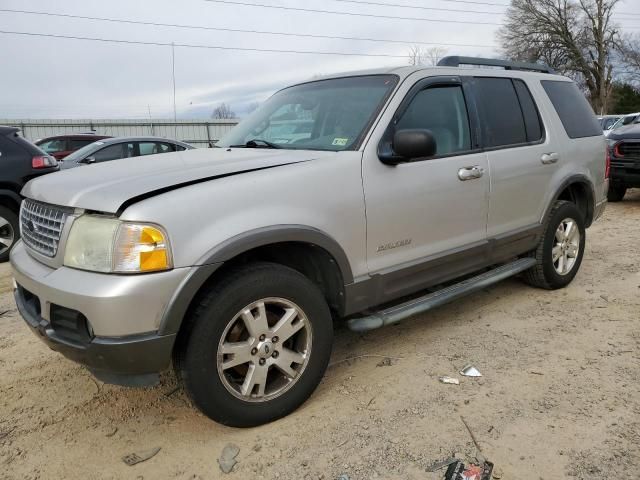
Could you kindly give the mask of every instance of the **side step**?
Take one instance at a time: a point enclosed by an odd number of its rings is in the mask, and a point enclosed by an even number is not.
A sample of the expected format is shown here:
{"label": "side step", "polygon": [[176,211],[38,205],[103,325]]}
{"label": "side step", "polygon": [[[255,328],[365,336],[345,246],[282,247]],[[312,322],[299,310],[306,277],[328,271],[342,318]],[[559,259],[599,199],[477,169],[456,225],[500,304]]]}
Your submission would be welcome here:
{"label": "side step", "polygon": [[377,312],[369,316],[351,319],[347,321],[349,330],[357,332],[363,332],[379,328],[388,325],[397,323],[409,317],[426,311],[482,289],[493,284],[522,272],[534,266],[536,262],[534,258],[523,258],[501,266],[443,289],[389,308]]}

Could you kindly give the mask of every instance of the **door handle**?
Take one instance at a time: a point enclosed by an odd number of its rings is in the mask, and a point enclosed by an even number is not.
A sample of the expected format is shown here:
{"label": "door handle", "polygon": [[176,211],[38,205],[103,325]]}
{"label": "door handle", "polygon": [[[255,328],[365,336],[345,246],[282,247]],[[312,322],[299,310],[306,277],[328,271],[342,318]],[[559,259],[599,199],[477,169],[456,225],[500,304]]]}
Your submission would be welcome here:
{"label": "door handle", "polygon": [[464,181],[475,179],[482,177],[484,173],[484,169],[479,166],[472,166],[470,167],[466,167],[458,169],[458,176],[459,180]]}
{"label": "door handle", "polygon": [[553,152],[551,153],[546,153],[541,156],[541,162],[544,164],[552,164],[556,163],[559,159],[560,158],[558,153]]}

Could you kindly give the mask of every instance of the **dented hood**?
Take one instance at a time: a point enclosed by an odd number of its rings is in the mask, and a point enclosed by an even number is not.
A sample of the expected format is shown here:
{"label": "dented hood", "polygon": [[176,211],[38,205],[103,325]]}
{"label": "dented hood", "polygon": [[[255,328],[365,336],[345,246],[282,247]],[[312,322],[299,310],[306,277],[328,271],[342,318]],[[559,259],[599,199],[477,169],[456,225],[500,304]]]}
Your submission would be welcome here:
{"label": "dented hood", "polygon": [[74,207],[111,213],[116,213],[122,206],[138,199],[196,183],[208,181],[253,171],[307,161],[328,156],[334,156],[336,152],[244,148],[232,149],[216,148],[212,149],[199,149],[111,161],[49,174],[30,181],[22,190],[22,196],[50,204]]}

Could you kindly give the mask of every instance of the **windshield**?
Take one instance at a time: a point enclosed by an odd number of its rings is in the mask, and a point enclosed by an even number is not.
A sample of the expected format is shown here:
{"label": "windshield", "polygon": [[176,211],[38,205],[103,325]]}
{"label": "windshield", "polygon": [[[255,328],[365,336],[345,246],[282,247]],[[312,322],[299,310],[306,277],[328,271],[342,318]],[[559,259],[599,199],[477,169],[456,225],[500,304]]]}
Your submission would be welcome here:
{"label": "windshield", "polygon": [[94,150],[96,146],[105,144],[100,141],[96,141],[77,150],[64,158],[64,162],[77,162],[83,158]]}
{"label": "windshield", "polygon": [[337,151],[354,149],[397,82],[397,77],[393,75],[373,75],[317,81],[288,88],[277,93],[227,134],[216,146],[225,147],[236,146],[257,147],[270,146],[276,148],[322,150]]}

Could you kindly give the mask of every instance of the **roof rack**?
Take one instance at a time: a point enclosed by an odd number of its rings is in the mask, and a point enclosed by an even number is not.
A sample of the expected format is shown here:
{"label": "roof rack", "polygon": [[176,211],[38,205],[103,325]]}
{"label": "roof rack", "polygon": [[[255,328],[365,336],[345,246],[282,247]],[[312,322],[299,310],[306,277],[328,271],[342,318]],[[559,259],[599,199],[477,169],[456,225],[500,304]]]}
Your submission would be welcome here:
{"label": "roof rack", "polygon": [[461,65],[470,65],[485,66],[502,67],[506,70],[533,71],[543,73],[556,74],[555,70],[545,65],[536,63],[517,62],[504,60],[461,56],[448,56],[441,59],[437,65],[440,66],[459,67]]}

